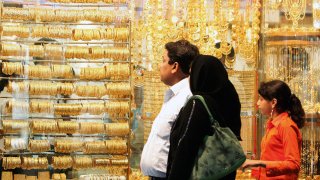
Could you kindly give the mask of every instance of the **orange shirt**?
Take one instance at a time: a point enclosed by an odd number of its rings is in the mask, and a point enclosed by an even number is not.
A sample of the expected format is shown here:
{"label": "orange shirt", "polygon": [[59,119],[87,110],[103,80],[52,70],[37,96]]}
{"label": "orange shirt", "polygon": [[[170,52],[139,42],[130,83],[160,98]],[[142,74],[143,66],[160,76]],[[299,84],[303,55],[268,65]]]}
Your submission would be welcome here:
{"label": "orange shirt", "polygon": [[272,120],[268,120],[266,126],[266,133],[263,138],[261,144],[261,160],[266,160],[266,168],[259,168],[260,174],[259,179],[280,179],[293,180],[298,179],[298,175],[300,168],[300,152],[302,140],[302,137],[298,127],[288,115],[288,113],[284,112]]}

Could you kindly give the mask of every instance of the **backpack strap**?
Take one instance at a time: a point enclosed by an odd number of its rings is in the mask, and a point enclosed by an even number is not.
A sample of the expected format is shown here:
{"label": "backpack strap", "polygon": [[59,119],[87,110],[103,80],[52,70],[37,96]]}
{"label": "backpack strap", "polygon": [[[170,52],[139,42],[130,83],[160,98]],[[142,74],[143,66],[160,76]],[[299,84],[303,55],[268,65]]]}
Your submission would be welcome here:
{"label": "backpack strap", "polygon": [[207,105],[204,98],[200,95],[193,95],[189,100],[199,99],[202,103],[204,106],[206,110],[209,115],[209,116],[211,123],[212,124],[217,127],[220,127],[219,122],[215,119],[214,118]]}

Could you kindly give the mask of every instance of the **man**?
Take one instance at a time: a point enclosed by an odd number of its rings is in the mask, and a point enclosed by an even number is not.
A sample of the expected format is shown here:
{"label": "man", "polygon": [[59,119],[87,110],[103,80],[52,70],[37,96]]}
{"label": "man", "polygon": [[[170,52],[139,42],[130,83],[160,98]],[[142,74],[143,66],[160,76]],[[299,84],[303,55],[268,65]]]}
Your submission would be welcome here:
{"label": "man", "polygon": [[144,175],[150,176],[152,180],[160,180],[165,179],[166,175],[167,163],[169,148],[170,144],[169,141],[169,137],[172,125],[181,109],[186,101],[192,94],[190,90],[188,80],[190,64],[199,54],[199,50],[196,46],[185,40],[180,40],[176,42],[170,42],[165,45],[165,51],[163,57],[163,61],[160,66],[160,77],[162,82],[171,87],[166,91],[163,105],[160,112],[154,121],[150,134],[142,152],[140,165]]}

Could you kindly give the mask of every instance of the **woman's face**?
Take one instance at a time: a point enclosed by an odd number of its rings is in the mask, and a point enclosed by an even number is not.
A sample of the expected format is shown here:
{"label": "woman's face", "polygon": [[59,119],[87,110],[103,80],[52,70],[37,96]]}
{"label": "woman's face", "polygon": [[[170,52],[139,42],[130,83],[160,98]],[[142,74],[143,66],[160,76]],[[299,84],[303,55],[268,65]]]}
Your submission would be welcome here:
{"label": "woman's face", "polygon": [[269,101],[265,99],[261,96],[259,94],[259,98],[257,102],[258,107],[260,111],[263,115],[265,115],[269,116],[271,113],[273,105],[272,101]]}

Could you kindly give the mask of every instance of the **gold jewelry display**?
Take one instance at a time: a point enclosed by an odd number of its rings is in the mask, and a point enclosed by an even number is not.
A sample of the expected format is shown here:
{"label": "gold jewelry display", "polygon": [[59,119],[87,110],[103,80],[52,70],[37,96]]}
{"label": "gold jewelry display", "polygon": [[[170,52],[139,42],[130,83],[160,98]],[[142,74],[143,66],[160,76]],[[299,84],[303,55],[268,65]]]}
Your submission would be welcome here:
{"label": "gold jewelry display", "polygon": [[77,85],[76,88],[75,92],[78,96],[87,97],[101,97],[106,95],[107,94],[107,90],[105,86],[101,85],[97,86],[93,85]]}
{"label": "gold jewelry display", "polygon": [[319,7],[317,8],[313,7],[313,13],[312,14],[314,23],[315,21],[319,21],[320,19],[320,11]]}
{"label": "gold jewelry display", "polygon": [[17,44],[1,43],[1,55],[4,56],[22,56],[22,50],[20,45],[18,44]]}
{"label": "gold jewelry display", "polygon": [[[32,95],[44,95],[42,94],[49,95],[57,95],[58,93],[58,87],[56,83],[41,81],[30,81],[29,84],[29,94]],[[21,82],[21,83],[17,85],[20,85],[25,86],[26,82]]]}
{"label": "gold jewelry display", "polygon": [[18,20],[30,20],[32,19],[31,14],[29,10],[30,9],[24,8],[7,7],[3,7],[2,10],[1,18],[9,20],[15,19],[14,20],[20,19]]}
{"label": "gold jewelry display", "polygon": [[[2,63],[2,72],[8,75],[10,75],[15,74],[20,75],[24,74],[24,70],[26,70],[28,74],[29,77],[40,78],[49,78],[54,77],[67,78],[71,78],[75,75],[74,74],[72,67],[68,65],[51,65],[53,66],[35,65],[31,66],[31,65],[22,66],[22,64],[20,63],[10,63],[4,62],[6,63]],[[100,68],[103,69],[105,68]]]}
{"label": "gold jewelry display", "polygon": [[101,153],[105,153],[106,151],[106,147],[107,149],[105,142],[103,141],[94,141],[90,142],[85,142],[84,149],[84,153],[90,154]]}
{"label": "gold jewelry display", "polygon": [[50,67],[49,66],[39,65],[27,65],[23,68],[26,69],[27,74],[30,78],[34,78],[49,79],[52,77],[52,72]]}
{"label": "gold jewelry display", "polygon": [[55,12],[57,21],[62,22],[70,23],[72,22],[76,22],[80,20],[84,19],[83,15],[79,10],[75,10],[71,9],[67,11],[66,11],[63,9],[55,9]]}
{"label": "gold jewelry display", "polygon": [[9,93],[18,92],[27,92],[31,95],[55,95],[60,94],[69,95],[73,93],[74,91],[74,87],[73,83],[56,83],[44,81],[31,81],[25,82],[27,81],[21,82],[9,81],[9,82],[7,86],[7,90]]}
{"label": "gold jewelry display", "polygon": [[104,124],[101,122],[80,122],[80,133],[83,134],[104,134],[105,132]]}
{"label": "gold jewelry display", "polygon": [[83,151],[83,147],[84,143],[81,141],[73,139],[56,139],[54,144],[55,152],[68,153],[70,153],[80,151],[80,152]]}
{"label": "gold jewelry display", "polygon": [[66,174],[64,173],[53,173],[52,176],[52,180],[66,180]]}
{"label": "gold jewelry display", "polygon": [[32,28],[32,35],[30,36],[35,37],[49,37],[49,31],[47,27],[45,26],[36,26]]}
{"label": "gold jewelry display", "polygon": [[82,103],[82,108],[83,106],[82,111],[83,113],[87,113],[95,115],[99,115],[105,112],[105,107],[104,102],[99,102],[101,103]]}
{"label": "gold jewelry display", "polygon": [[244,127],[248,127],[245,129],[241,129],[241,137],[243,138],[243,142],[242,140],[241,145],[244,150],[244,152],[254,152],[254,137],[252,136],[254,128],[254,124],[255,118],[254,116],[241,116],[241,122]]}
{"label": "gold jewelry display", "polygon": [[94,159],[94,167],[97,168],[103,168],[103,169],[107,167],[119,167],[128,165],[128,159],[126,157],[120,156],[119,157],[107,158],[98,158]]}
{"label": "gold jewelry display", "polygon": [[109,113],[121,113],[128,112],[129,108],[130,110],[129,106],[130,106],[128,102],[106,102],[105,105],[105,111]]}
{"label": "gold jewelry display", "polygon": [[229,78],[230,80],[234,85],[236,89],[240,99],[241,107],[242,112],[248,111],[254,113],[256,104],[255,94],[251,92],[253,92],[257,91],[256,88],[256,72],[254,71],[228,71]]}
{"label": "gold jewelry display", "polygon": [[33,133],[55,133],[59,132],[57,123],[56,121],[44,120],[33,120],[31,123],[30,128],[31,128]]}
{"label": "gold jewelry display", "polygon": [[75,121],[57,121],[58,129],[59,129],[59,133],[73,134],[78,132],[80,128],[79,127],[79,123]]}
{"label": "gold jewelry display", "polygon": [[57,38],[64,38],[68,39],[72,37],[72,29],[67,27],[62,26],[56,27],[58,26],[36,26],[32,28],[32,32],[31,36],[34,37],[40,37]]}
{"label": "gold jewelry display", "polygon": [[84,169],[91,168],[93,165],[93,161],[91,157],[87,156],[75,156],[77,157],[73,157],[73,168],[78,169]]}
{"label": "gold jewelry display", "polygon": [[129,133],[129,127],[128,123],[109,123],[105,124],[105,131],[107,135],[112,136],[121,136],[128,135]]}
{"label": "gold jewelry display", "polygon": [[6,102],[5,111],[5,112],[10,114],[11,113],[24,113],[29,112],[29,103],[25,102],[26,101],[17,100],[11,99],[13,100],[9,100]]}
{"label": "gold jewelry display", "polygon": [[10,169],[20,168],[21,166],[21,161],[20,157],[3,157],[2,164],[2,166],[5,170]]}
{"label": "gold jewelry display", "polygon": [[92,47],[90,48],[91,52],[91,58],[94,59],[102,59],[106,56],[105,53],[105,48],[103,47],[97,46]]}
{"label": "gold jewelry display", "polygon": [[11,93],[16,92],[20,92],[29,91],[29,83],[22,82],[8,81],[7,90],[7,92]]}
{"label": "gold jewelry display", "polygon": [[74,84],[72,83],[57,83],[58,89],[58,94],[69,95],[71,95],[74,91]]}
{"label": "gold jewelry display", "polygon": [[28,147],[29,151],[34,152],[45,152],[50,150],[50,144],[49,140],[39,140],[29,139],[29,143]]}
{"label": "gold jewelry display", "polygon": [[[2,65],[2,71],[4,74],[11,75],[15,74],[20,75],[24,74],[24,68],[21,63],[11,63],[3,62]],[[3,52],[3,49],[2,50]]]}
{"label": "gold jewelry display", "polygon": [[28,131],[29,127],[29,125],[28,121],[20,120],[2,120],[2,124],[4,133],[17,133],[21,131]]}
{"label": "gold jewelry display", "polygon": [[9,138],[5,137],[4,140],[4,149],[9,150],[10,150],[12,146],[11,145],[11,138]]}
{"label": "gold jewelry display", "polygon": [[[94,168],[102,168],[110,174],[110,178],[126,178],[129,166],[128,158],[129,125],[131,106],[130,102],[131,89],[129,81],[131,72],[130,60],[131,56],[131,35],[129,19],[127,13],[126,0],[52,0],[56,3],[40,3],[30,2],[21,4],[21,8],[2,7],[0,15],[1,20],[0,31],[1,41],[0,54],[4,62],[2,66],[3,73],[10,75],[7,90],[13,96],[3,97],[9,99],[5,105],[5,119],[1,120],[4,138],[4,146],[8,151],[5,155],[13,153],[21,156],[10,158],[3,163],[4,169],[11,169],[20,168],[28,170],[51,169],[67,169],[68,175],[77,178],[75,174],[70,172],[69,168],[76,169],[89,169],[93,168],[94,159],[109,158],[108,167],[98,166]],[[66,173],[53,173],[51,179],[66,179]],[[112,122],[115,116],[120,123],[113,123],[107,126],[105,122]],[[12,138],[21,135],[27,138]],[[14,120],[6,120],[10,116]],[[82,156],[86,154],[93,154],[90,156]],[[67,156],[58,156],[63,153]],[[80,154],[77,157],[71,154]],[[88,118],[86,114],[91,114]],[[49,163],[53,166],[48,167]],[[113,4],[104,4],[108,2]]]}
{"label": "gold jewelry display", "polygon": [[[252,3],[251,2],[247,2],[246,6],[245,17],[244,21],[242,21],[243,24],[240,32],[237,33],[238,37],[239,35],[239,40],[237,46],[237,50],[239,54],[239,58],[245,60],[248,66],[253,67],[255,67],[258,56],[258,51],[257,46],[259,38],[260,24],[259,15],[260,17],[260,11],[261,5],[259,1],[256,1]],[[251,29],[251,33],[249,38],[247,32],[248,29]],[[251,25],[253,27],[250,27],[250,24],[251,14],[253,18]]]}
{"label": "gold jewelry display", "polygon": [[131,90],[130,83],[106,83],[105,86],[106,86],[106,90],[108,95],[129,95],[131,94]]}
{"label": "gold jewelry display", "polygon": [[63,78],[72,78],[74,77],[74,73],[72,67],[69,65],[52,65],[51,67],[52,73],[52,77]]}
{"label": "gold jewelry display", "polygon": [[[9,81],[7,86],[7,90],[9,93],[18,92],[27,92],[31,95],[53,95],[62,94],[69,95],[73,93],[77,94],[78,96],[87,97],[101,97],[107,95],[116,95],[125,97],[131,94],[131,90],[130,83],[105,83],[105,85],[76,85],[75,87],[73,83],[55,83],[48,81],[37,81],[21,82]],[[66,78],[72,76],[72,71],[71,67],[63,65],[52,65],[52,69],[54,69],[52,73],[52,77],[62,77]],[[63,70],[67,68],[69,70]]]}
{"label": "gold jewelry display", "polygon": [[[318,64],[314,64],[310,61],[312,57],[310,54],[314,54],[317,55],[317,47],[305,46],[306,45],[287,46],[279,45],[275,47],[270,47],[266,48],[266,59],[264,65],[264,70],[266,73],[266,79],[279,79],[287,82],[291,89],[292,93],[296,94],[299,97],[304,97],[304,100],[302,104],[304,109],[306,113],[313,113],[318,112],[320,106],[319,105],[317,90],[318,78],[319,75],[316,70],[319,66]],[[307,97],[305,94],[307,88],[309,94]],[[306,74],[301,72],[309,72]],[[314,69],[315,71],[311,70]]]}
{"label": "gold jewelry display", "polygon": [[[307,176],[308,179],[312,179],[310,176],[314,175],[315,173],[318,169],[317,165],[317,161],[319,157],[320,142],[319,140],[320,130],[317,124],[310,123],[306,123],[301,133],[302,133],[302,138],[304,139],[302,142],[301,164],[301,170],[304,176]],[[316,179],[315,175],[313,179]]]}
{"label": "gold jewelry display", "polygon": [[52,159],[52,166],[57,169],[65,169],[72,168],[73,162],[73,160],[71,156],[53,156]]}
{"label": "gold jewelry display", "polygon": [[106,153],[115,154],[123,154],[127,152],[127,144],[126,140],[106,140],[105,142],[106,150],[105,148]]}
{"label": "gold jewelry display", "polygon": [[110,39],[118,41],[123,40],[127,40],[129,36],[129,32],[127,28],[107,28],[105,29],[73,29],[72,32],[72,38],[77,41],[80,40],[88,41],[93,40]]}
{"label": "gold jewelry display", "polygon": [[116,79],[127,79],[130,75],[130,66],[127,64],[122,64],[118,63],[116,64],[110,64],[105,66],[105,77],[107,78],[111,78],[109,77]]}
{"label": "gold jewelry display", "polygon": [[105,68],[99,67],[97,68],[81,68],[80,71],[80,79],[94,80],[98,80],[106,78],[105,77]]}
{"label": "gold jewelry display", "polygon": [[40,157],[34,158],[36,157],[22,157],[22,163],[21,168],[24,169],[30,170],[33,169],[47,169],[48,167],[48,159],[45,157]]}
{"label": "gold jewelry display", "polygon": [[29,51],[29,56],[40,57],[44,57],[45,55],[45,51],[44,46],[40,45],[31,45],[27,46],[22,46],[22,53],[25,54]]}
{"label": "gold jewelry display", "polygon": [[4,137],[4,148],[9,151],[19,150],[23,150],[27,148],[27,144],[26,139],[22,138],[10,138]]}
{"label": "gold jewelry display", "polygon": [[[46,44],[44,45],[45,57],[48,58],[61,59],[63,56],[63,47],[61,45],[55,44]],[[69,65],[64,65],[67,66]]]}
{"label": "gold jewelry display", "polygon": [[80,114],[83,107],[82,104],[54,104],[54,113],[57,115],[78,115]]}
{"label": "gold jewelry display", "polygon": [[2,26],[0,29],[1,29],[2,35],[3,36],[16,36],[22,38],[28,38],[29,36],[30,31],[29,27],[23,26]]}
{"label": "gold jewelry display", "polygon": [[99,2],[110,3],[125,3],[128,1],[124,0],[49,0],[50,2],[63,3],[95,3]]}
{"label": "gold jewelry display", "polygon": [[31,113],[42,113],[53,114],[54,110],[54,104],[52,102],[48,101],[31,100],[30,103],[30,104],[29,108]]}
{"label": "gold jewelry display", "polygon": [[69,58],[71,59],[76,58],[80,59],[83,58],[87,58],[91,57],[89,55],[89,48],[84,46],[67,46],[65,52],[65,58]]}
{"label": "gold jewelry display", "polygon": [[292,25],[293,28],[297,28],[298,26],[298,22],[299,20],[303,20],[305,16],[306,8],[306,0],[292,1],[294,0],[283,0],[283,1],[282,5],[285,12],[285,16],[287,20],[291,20],[293,24]]}
{"label": "gold jewelry display", "polygon": [[[38,20],[42,22],[57,22],[55,21],[64,22],[76,22],[82,20],[86,20],[94,22],[101,22],[109,23],[114,22],[116,17],[112,11],[107,10],[87,9],[86,11],[76,10],[59,9],[39,8],[23,8],[4,7],[2,10],[2,18],[12,20]],[[127,23],[129,19],[126,16],[120,15],[118,17],[121,23]]]}
{"label": "gold jewelry display", "polygon": [[127,165],[129,162],[127,157],[123,156],[114,156],[114,157],[110,159],[112,165],[116,166]]}
{"label": "gold jewelry display", "polygon": [[152,123],[155,118],[160,111],[161,107],[163,103],[164,93],[167,89],[168,87],[161,82],[160,80],[160,76],[158,72],[149,72],[144,75],[145,76],[144,93],[144,107],[143,111],[142,118],[144,122],[144,142],[146,142],[148,138],[149,134],[151,130]]}

